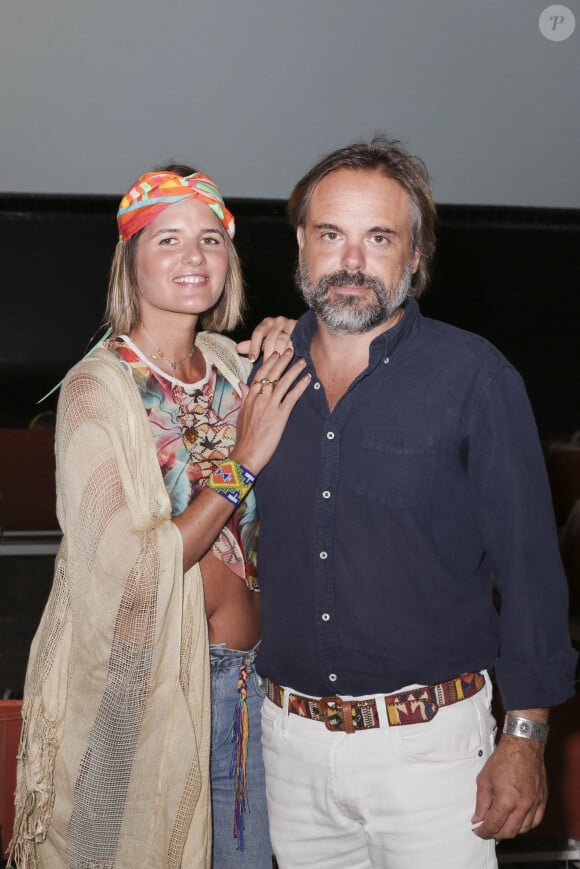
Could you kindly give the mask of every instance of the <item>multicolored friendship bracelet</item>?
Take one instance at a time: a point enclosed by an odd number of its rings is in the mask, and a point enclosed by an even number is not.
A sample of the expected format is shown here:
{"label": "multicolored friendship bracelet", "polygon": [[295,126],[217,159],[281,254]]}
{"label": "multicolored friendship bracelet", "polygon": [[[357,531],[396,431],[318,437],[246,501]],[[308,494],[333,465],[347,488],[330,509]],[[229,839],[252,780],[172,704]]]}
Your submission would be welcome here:
{"label": "multicolored friendship bracelet", "polygon": [[205,485],[219,494],[234,505],[238,506],[248,493],[254,484],[256,477],[246,468],[234,460],[226,459],[217,465],[206,481]]}

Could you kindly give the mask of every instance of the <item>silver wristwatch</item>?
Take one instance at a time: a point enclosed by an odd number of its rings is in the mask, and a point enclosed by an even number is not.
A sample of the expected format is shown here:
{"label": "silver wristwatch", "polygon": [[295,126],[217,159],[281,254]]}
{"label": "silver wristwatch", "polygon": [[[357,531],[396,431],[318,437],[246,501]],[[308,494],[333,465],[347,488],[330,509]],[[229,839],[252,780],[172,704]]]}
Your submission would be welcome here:
{"label": "silver wristwatch", "polygon": [[503,733],[526,739],[536,740],[542,744],[546,744],[548,739],[549,729],[549,725],[522,717],[506,714],[503,727]]}

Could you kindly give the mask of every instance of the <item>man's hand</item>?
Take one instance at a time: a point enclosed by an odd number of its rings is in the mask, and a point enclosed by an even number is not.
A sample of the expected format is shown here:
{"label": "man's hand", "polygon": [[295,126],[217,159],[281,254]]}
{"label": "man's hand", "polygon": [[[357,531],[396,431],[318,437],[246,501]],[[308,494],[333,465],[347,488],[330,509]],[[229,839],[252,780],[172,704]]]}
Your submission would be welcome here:
{"label": "man's hand", "polygon": [[247,355],[249,360],[253,362],[259,357],[261,352],[265,360],[275,351],[282,355],[291,344],[290,337],[297,321],[280,316],[278,317],[267,317],[255,328],[250,339],[238,343],[236,348],[239,355]]}
{"label": "man's hand", "polygon": [[537,741],[504,734],[498,746],[481,771],[477,779],[477,795],[475,812],[471,823],[480,825],[473,831],[482,838],[506,839],[528,831],[539,824],[543,816],[547,798],[547,788],[544,761],[544,746]]}

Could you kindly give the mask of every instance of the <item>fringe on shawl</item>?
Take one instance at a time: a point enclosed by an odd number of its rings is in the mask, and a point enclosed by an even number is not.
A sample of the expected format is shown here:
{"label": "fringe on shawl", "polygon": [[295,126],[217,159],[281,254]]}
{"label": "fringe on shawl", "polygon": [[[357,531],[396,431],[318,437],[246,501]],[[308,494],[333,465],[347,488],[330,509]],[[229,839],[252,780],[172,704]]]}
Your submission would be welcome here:
{"label": "fringe on shawl", "polygon": [[[9,845],[7,867],[15,866],[19,869],[37,869],[36,846],[45,840],[53,811],[55,795],[53,775],[56,755],[60,741],[60,730],[44,716],[42,712],[38,712],[36,725],[39,731],[39,746],[35,751],[36,757],[31,757],[28,751],[29,741],[29,713],[24,716],[18,756],[19,774],[15,797],[15,816],[12,839]],[[34,770],[34,782],[30,783],[31,769]],[[25,762],[31,767],[25,773],[23,767]]]}

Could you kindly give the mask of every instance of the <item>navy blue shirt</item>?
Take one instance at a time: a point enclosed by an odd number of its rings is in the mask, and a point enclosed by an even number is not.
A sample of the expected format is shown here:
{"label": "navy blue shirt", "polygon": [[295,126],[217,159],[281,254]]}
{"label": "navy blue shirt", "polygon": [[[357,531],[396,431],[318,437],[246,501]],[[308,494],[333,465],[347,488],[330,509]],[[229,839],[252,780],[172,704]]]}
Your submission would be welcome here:
{"label": "navy blue shirt", "polygon": [[[259,673],[298,691],[316,696],[388,693],[410,683],[432,684],[470,671],[494,667],[505,706],[510,710],[555,705],[572,694],[576,655],[571,648],[567,624],[567,587],[558,552],[551,500],[535,424],[521,378],[501,354],[483,338],[422,316],[414,299],[408,302],[399,324],[372,340],[368,368],[356,379],[331,412],[308,351],[318,324],[312,311],[302,316],[293,333],[295,353],[306,358],[313,381],[293,412],[275,456],[259,476],[256,491],[261,522],[258,561],[262,598],[263,637],[257,665]],[[493,605],[493,580],[502,596],[501,617]]]}

